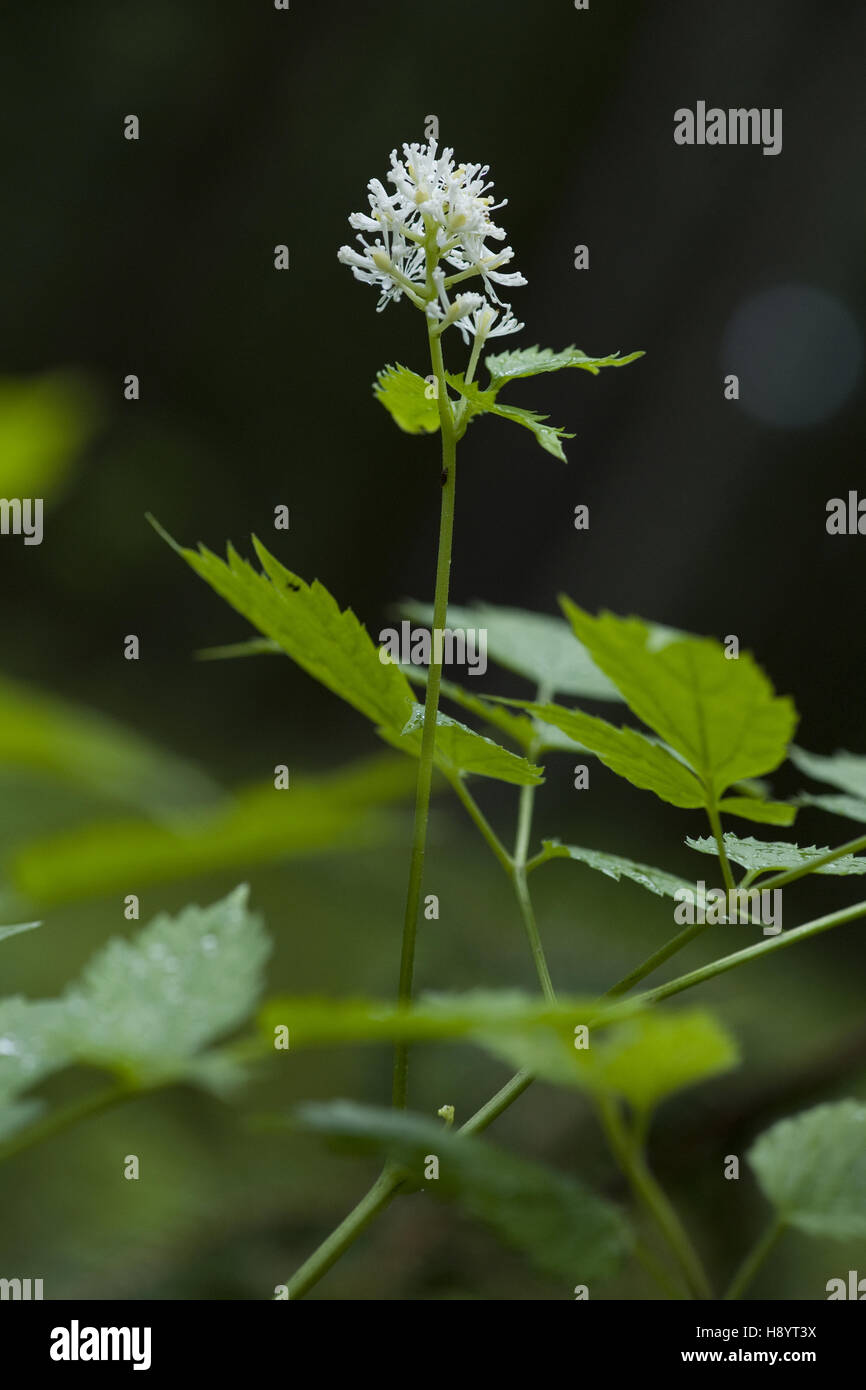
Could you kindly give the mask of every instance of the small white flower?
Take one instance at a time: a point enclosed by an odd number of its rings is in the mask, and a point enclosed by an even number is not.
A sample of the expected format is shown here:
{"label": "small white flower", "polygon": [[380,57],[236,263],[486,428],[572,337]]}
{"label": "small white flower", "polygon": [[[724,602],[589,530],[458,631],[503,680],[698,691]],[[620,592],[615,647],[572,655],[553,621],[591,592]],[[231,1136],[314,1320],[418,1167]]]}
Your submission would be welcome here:
{"label": "small white flower", "polygon": [[[519,272],[502,272],[514,255],[510,246],[493,249],[486,242],[504,242],[506,232],[492,221],[492,214],[506,204],[492,202],[487,165],[455,165],[451,148],[438,153],[436,140],[426,145],[404,145],[402,159],[392,150],[387,180],[395,190],[389,193],[378,178],[368,183],[369,213],[353,213],[349,218],[361,250],[343,245],[338,255],[358,279],[380,289],[379,310],[405,294],[437,324],[437,333],[456,322],[464,337],[476,337],[491,313],[490,327],[482,336],[499,336],[522,328],[499,297],[494,286],[517,287],[527,282]],[[478,276],[486,294],[462,291],[463,282]],[[462,286],[453,299],[448,289]]]}

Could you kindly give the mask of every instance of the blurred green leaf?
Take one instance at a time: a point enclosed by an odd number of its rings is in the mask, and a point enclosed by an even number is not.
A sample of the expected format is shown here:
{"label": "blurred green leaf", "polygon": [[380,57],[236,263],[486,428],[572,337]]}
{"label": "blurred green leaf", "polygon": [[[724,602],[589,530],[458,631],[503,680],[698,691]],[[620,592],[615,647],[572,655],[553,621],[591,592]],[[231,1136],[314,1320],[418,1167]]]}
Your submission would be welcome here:
{"label": "blurred green leaf", "polygon": [[[801,847],[791,842],[778,842],[760,841],[753,837],[741,838],[731,833],[725,833],[723,837],[726,854],[729,859],[750,871],[781,870],[800,867],[828,853],[830,849],[813,846]],[[835,875],[866,874],[866,856],[857,856],[848,854],[814,870],[818,874]],[[714,856],[718,853],[715,839],[708,837],[694,839],[688,836],[685,842],[692,848],[702,853]]]}
{"label": "blurred green leaf", "polygon": [[685,880],[654,867],[635,862],[622,856],[562,843],[557,840],[543,840],[543,848],[547,858],[567,858],[581,862],[619,882],[624,876],[659,896],[674,897],[678,890],[693,887]]}
{"label": "blurred green leaf", "polygon": [[762,1190],[785,1223],[812,1235],[843,1240],[866,1236],[866,1106],[850,1099],[821,1105],[775,1124],[760,1136],[747,1155]]}
{"label": "blurred green leaf", "polygon": [[386,843],[395,837],[394,820],[378,808],[412,796],[416,777],[412,764],[390,755],[380,755],[315,778],[293,777],[289,789],[277,791],[272,782],[242,790],[213,811],[178,817],[168,826],[142,821],[103,821],[33,840],[12,850],[6,868],[7,877],[21,899],[42,903],[66,902],[190,876],[246,867],[254,864]]}
{"label": "blurred green leaf", "polygon": [[428,384],[424,378],[400,364],[382,369],[378,374],[373,388],[376,398],[390,414],[399,428],[408,433],[432,433],[439,429],[440,422],[437,398],[428,399]]}
{"label": "blurred green leaf", "polygon": [[42,924],[37,921],[7,926],[0,926],[0,940],[37,928]]}
{"label": "blurred green leaf", "polygon": [[277,1029],[288,1028],[291,1048],[406,1041],[415,1042],[466,1039],[486,1045],[486,1038],[513,1031],[561,1029],[571,1038],[575,1021],[599,1028],[634,1012],[637,1006],[628,1000],[562,998],[553,1006],[543,999],[517,991],[476,990],[457,995],[438,994],[425,996],[409,1007],[400,1007],[387,1001],[358,998],[342,999],[282,996],[269,999],[258,1013],[262,1035],[271,1043]]}
{"label": "blurred green leaf", "polygon": [[841,750],[829,756],[810,753],[793,745],[788,756],[797,768],[811,778],[838,787],[845,795],[822,794],[818,795],[804,793],[797,798],[798,804],[810,806],[857,821],[866,823],[866,756],[854,754]]}
{"label": "blurred green leaf", "polygon": [[[325,1104],[307,1103],[295,1111],[295,1123],[354,1151],[379,1153],[398,1163],[434,1197],[458,1202],[469,1214],[489,1228],[502,1242],[525,1253],[540,1270],[567,1282],[569,1291],[576,1282],[594,1286],[611,1278],[631,1248],[633,1238],[627,1220],[617,1208],[571,1178],[498,1149],[479,1139],[453,1133],[428,1117],[340,1102]],[[438,1159],[439,1178],[424,1181],[424,1171],[431,1155]]]}
{"label": "blurred green leaf", "polygon": [[31,377],[0,377],[0,491],[6,496],[39,496],[50,502],[63,478],[99,426],[103,411],[93,382],[79,373],[53,372]]}
{"label": "blurred green leaf", "polygon": [[733,1067],[739,1059],[736,1044],[719,1022],[709,1013],[700,1010],[671,1013],[644,1011],[606,1030],[599,1042],[590,1030],[588,1047],[577,1047],[578,1037],[569,1035],[567,1029],[540,1028],[531,1033],[516,1030],[486,1037],[490,1051],[554,1084],[620,1097],[639,1111],[647,1112],[672,1093]]}
{"label": "blurred green leaf", "polygon": [[78,1061],[112,1070],[138,1084],[154,1084],[184,1075],[192,1058],[207,1044],[237,1026],[251,1011],[261,991],[264,962],[271,949],[259,917],[248,910],[248,887],[243,884],[222,900],[206,908],[191,905],[175,916],[160,914],[131,940],[112,938],[86,966],[79,983],[68,991],[64,999],[69,1047]]}
{"label": "blurred green leaf", "polygon": [[192,764],[166,752],[106,716],[77,707],[22,684],[0,676],[0,764],[34,773],[53,776],[83,787],[108,799],[146,809],[155,816],[169,816],[183,808],[215,801],[220,793],[210,779]]}
{"label": "blurred green leaf", "polygon": [[19,996],[12,996],[0,1001],[0,1104],[10,1101],[48,1075],[68,1065],[72,1058],[67,1034],[65,1006],[58,1000],[44,1000],[32,1001]]}

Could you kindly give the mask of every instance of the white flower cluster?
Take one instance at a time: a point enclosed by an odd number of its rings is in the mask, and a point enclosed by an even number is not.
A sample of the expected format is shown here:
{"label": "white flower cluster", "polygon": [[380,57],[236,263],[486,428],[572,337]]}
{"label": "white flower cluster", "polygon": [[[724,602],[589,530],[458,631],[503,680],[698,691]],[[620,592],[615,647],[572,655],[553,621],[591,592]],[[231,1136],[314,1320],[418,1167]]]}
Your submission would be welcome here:
{"label": "white flower cluster", "polygon": [[[357,231],[361,251],[347,245],[340,248],[339,258],[359,280],[380,288],[378,311],[404,294],[435,323],[437,334],[454,322],[466,341],[510,334],[524,327],[513,316],[510,305],[499,299],[495,286],[516,287],[527,283],[521,273],[502,271],[515,254],[508,245],[494,251],[486,242],[504,242],[505,232],[492,221],[491,214],[506,204],[489,197],[488,166],[455,164],[451,148],[438,153],[436,140],[426,145],[404,145],[402,160],[392,150],[387,181],[395,187],[391,194],[377,178],[368,182],[370,213],[353,213],[348,220]],[[452,296],[452,289],[475,276],[481,277],[484,293],[458,291]]]}

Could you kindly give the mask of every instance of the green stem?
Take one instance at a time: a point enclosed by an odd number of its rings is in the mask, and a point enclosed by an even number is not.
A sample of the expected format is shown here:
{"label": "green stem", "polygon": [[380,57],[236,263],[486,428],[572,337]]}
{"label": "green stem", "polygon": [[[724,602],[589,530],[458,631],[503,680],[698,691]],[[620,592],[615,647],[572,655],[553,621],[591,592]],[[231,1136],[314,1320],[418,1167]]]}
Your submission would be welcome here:
{"label": "green stem", "polygon": [[725,849],[721,821],[716,805],[712,804],[707,806],[707,813],[716,843],[720,865],[726,889],[729,891],[735,888],[735,882]]}
{"label": "green stem", "polygon": [[459,1133],[471,1134],[483,1131],[519,1097],[532,1083],[534,1079],[533,1075],[526,1071],[519,1071],[503,1087],[460,1127]]}
{"label": "green stem", "polygon": [[302,1298],[323,1276],[361,1234],[376,1216],[389,1204],[404,1179],[398,1169],[386,1166],[379,1178],[345,1218],[297,1271],[288,1284],[289,1300]]}
{"label": "green stem", "polygon": [[866,902],[861,902],[850,907],[817,919],[716,961],[656,988],[634,996],[634,1001],[644,1004],[654,1003],[702,983],[738,966],[780,950],[842,924],[866,915]]}
{"label": "green stem", "polygon": [[845,855],[855,853],[866,848],[866,835],[856,838],[842,845],[807,863],[782,872],[764,881],[758,885],[762,891],[781,887],[801,877],[814,872],[819,868]]}
{"label": "green stem", "polygon": [[142,1093],[142,1089],[119,1083],[98,1091],[94,1092],[80,1100],[54,1110],[43,1119],[10,1138],[0,1146],[0,1162],[20,1153],[68,1128],[84,1119],[107,1110]]}
{"label": "green stem", "polygon": [[[513,882],[541,989],[549,1003],[556,1003],[556,998],[539,933],[527,880],[527,863],[536,788],[534,785],[523,785],[520,794],[516,839],[513,857]],[[535,738],[527,748],[527,757],[531,763],[536,754],[541,739]],[[544,704],[549,697],[549,692],[543,687],[538,688],[537,701]]]}
{"label": "green stem", "polygon": [[605,997],[621,995],[626,992],[706,930],[706,924],[690,926],[676,936],[608,990]]}
{"label": "green stem", "polygon": [[[412,1001],[415,949],[426,845],[442,664],[442,645],[434,641],[428,675],[417,783],[413,837],[403,930],[397,1002],[404,1004]],[[428,326],[432,362],[437,381],[442,443],[443,484],[433,614],[433,633],[442,632],[446,627],[455,504],[456,446],[453,417],[447,394],[441,345]],[[406,1108],[408,1097],[408,1044],[399,1041],[395,1046],[392,1103],[397,1110]]]}
{"label": "green stem", "polygon": [[769,1227],[743,1261],[724,1296],[725,1302],[739,1299],[785,1230],[787,1225],[781,1218],[777,1218]]}
{"label": "green stem", "polygon": [[472,795],[459,774],[449,780],[458,797],[506,873],[511,878],[513,871],[513,860],[492,828]]}
{"label": "green stem", "polygon": [[643,1157],[628,1135],[616,1105],[609,1097],[600,1097],[597,1102],[599,1116],[612,1151],[636,1195],[646,1208],[666,1240],[692,1292],[701,1299],[712,1299],[712,1291],[700,1260],[672,1205],[647,1166]]}

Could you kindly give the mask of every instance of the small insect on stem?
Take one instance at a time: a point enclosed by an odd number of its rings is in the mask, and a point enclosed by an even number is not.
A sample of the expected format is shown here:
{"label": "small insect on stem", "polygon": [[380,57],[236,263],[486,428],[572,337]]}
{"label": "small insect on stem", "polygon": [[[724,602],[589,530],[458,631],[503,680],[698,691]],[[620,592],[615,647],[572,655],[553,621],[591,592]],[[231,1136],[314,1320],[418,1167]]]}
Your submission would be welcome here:
{"label": "small insect on stem", "polygon": [[445,486],[448,480],[448,470],[446,469],[441,472],[441,486]]}

